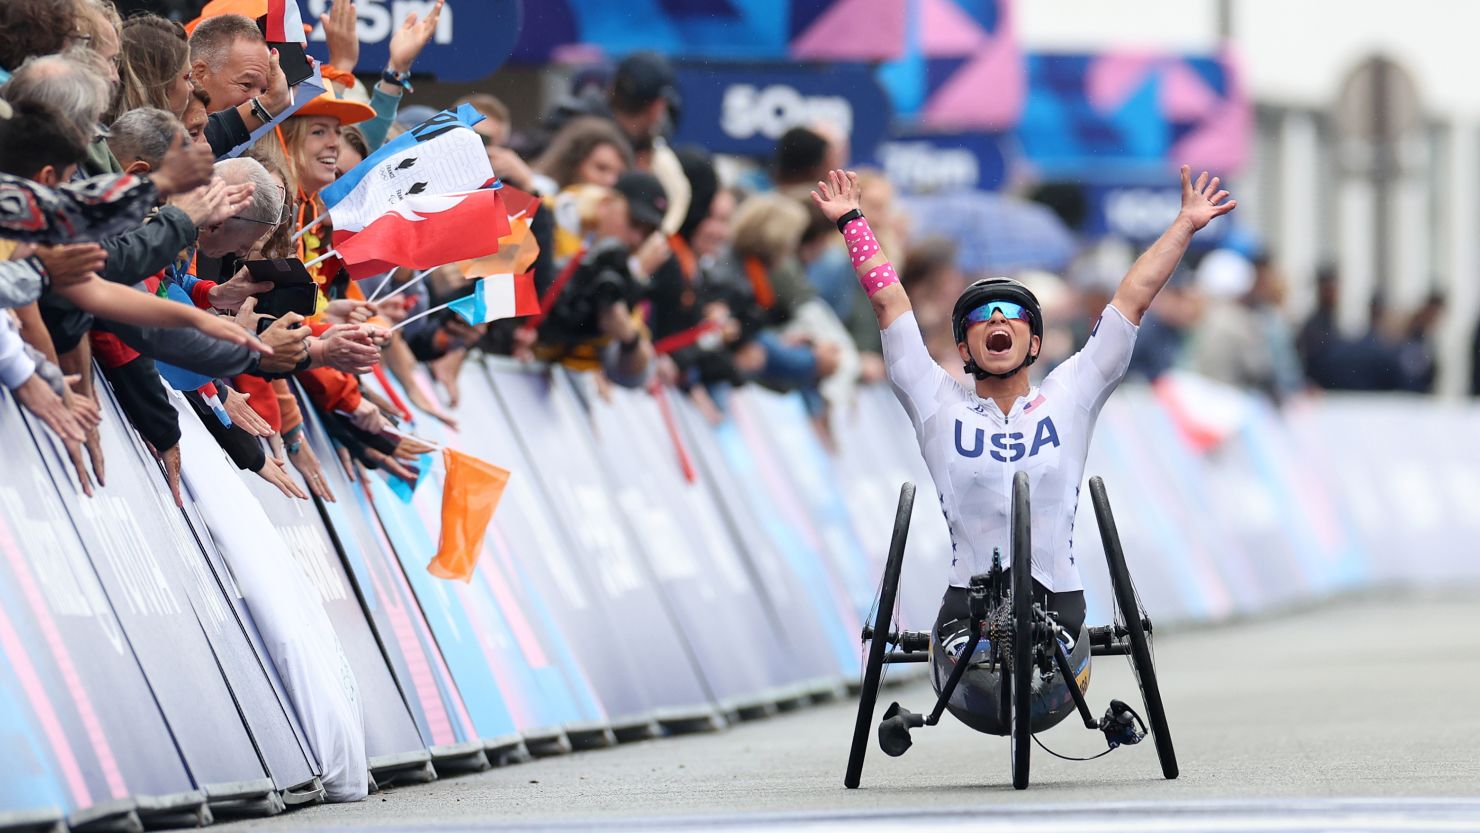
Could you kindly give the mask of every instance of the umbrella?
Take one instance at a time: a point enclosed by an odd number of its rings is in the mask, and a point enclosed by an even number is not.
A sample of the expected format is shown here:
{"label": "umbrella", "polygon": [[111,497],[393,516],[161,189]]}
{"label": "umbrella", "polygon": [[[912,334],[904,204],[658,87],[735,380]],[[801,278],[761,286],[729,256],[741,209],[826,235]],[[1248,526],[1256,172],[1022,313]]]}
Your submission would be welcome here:
{"label": "umbrella", "polygon": [[917,237],[942,236],[955,243],[959,252],[958,266],[968,274],[1010,274],[1030,269],[1061,273],[1077,252],[1077,245],[1073,234],[1049,208],[1038,203],[994,192],[964,191],[905,198],[901,200]]}

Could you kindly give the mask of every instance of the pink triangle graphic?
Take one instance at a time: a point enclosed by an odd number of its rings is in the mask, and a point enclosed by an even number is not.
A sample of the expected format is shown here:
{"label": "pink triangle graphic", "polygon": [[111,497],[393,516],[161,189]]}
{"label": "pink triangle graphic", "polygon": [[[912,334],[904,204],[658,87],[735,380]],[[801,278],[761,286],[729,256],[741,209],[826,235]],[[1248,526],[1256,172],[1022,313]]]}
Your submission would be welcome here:
{"label": "pink triangle graphic", "polygon": [[1212,170],[1226,176],[1242,169],[1248,159],[1253,133],[1252,107],[1247,101],[1235,99],[1225,102],[1192,132],[1185,136],[1170,149],[1168,160],[1173,168],[1185,163],[1193,166],[1195,170]]}
{"label": "pink triangle graphic", "polygon": [[906,25],[906,5],[896,0],[840,0],[791,43],[791,53],[796,58],[827,60],[891,60],[900,57],[904,50]]}
{"label": "pink triangle graphic", "polygon": [[928,126],[939,128],[1000,130],[1010,128],[1017,123],[1022,110],[1026,93],[1026,74],[1021,51],[1011,37],[1000,37],[989,41],[976,58],[960,69],[927,101],[922,118]]}
{"label": "pink triangle graphic", "polygon": [[975,21],[961,10],[952,0],[921,0],[919,24],[921,39],[921,49],[924,55],[931,58],[958,57],[970,57],[990,38]]}
{"label": "pink triangle graphic", "polygon": [[1203,78],[1181,61],[1173,61],[1164,66],[1160,79],[1159,102],[1163,115],[1169,120],[1176,122],[1190,122],[1202,119],[1214,110],[1219,104],[1219,97],[1207,84]]}
{"label": "pink triangle graphic", "polygon": [[1155,69],[1161,58],[1148,53],[1130,52],[1102,54],[1091,63],[1085,82],[1086,95],[1091,105],[1102,114],[1111,114],[1117,112],[1128,97],[1143,86],[1147,74]]}

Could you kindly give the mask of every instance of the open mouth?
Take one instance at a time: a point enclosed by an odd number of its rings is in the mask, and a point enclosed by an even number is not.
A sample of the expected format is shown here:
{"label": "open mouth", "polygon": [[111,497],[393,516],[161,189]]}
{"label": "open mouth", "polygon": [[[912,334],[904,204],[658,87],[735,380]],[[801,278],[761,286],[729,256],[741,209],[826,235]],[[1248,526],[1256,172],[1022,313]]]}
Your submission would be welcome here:
{"label": "open mouth", "polygon": [[1005,354],[1011,351],[1013,344],[1012,336],[1010,332],[1001,330],[988,333],[985,344],[988,353],[1000,355]]}
{"label": "open mouth", "polygon": [[323,165],[331,171],[336,169],[337,163],[337,156],[322,156],[316,160],[319,164]]}

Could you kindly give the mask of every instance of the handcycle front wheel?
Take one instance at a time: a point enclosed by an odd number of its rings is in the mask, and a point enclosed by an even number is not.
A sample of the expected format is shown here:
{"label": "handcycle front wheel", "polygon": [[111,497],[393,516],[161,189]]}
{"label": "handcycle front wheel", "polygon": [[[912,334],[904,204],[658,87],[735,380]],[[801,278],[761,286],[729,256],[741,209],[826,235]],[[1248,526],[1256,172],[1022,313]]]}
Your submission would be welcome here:
{"label": "handcycle front wheel", "polygon": [[1013,787],[1019,790],[1026,789],[1029,783],[1030,754],[1032,741],[1031,698],[1034,640],[1032,615],[1033,587],[1031,568],[1031,521],[1029,499],[1029,477],[1024,471],[1014,474],[1012,497],[1012,558],[1010,575],[1012,596],[1013,636],[1013,657],[1008,682],[1011,694],[1010,740]]}
{"label": "handcycle front wheel", "polygon": [[1103,479],[1097,476],[1089,480],[1091,497],[1097,520],[1117,608],[1124,623],[1131,650],[1131,663],[1139,685],[1147,712],[1147,719],[1165,779],[1176,779],[1180,773],[1157,679],[1150,644],[1150,638],[1143,624],[1142,613],[1128,569]]}
{"label": "handcycle front wheel", "polygon": [[902,486],[890,546],[880,590],[859,698],[859,704],[844,784],[847,789],[856,789],[859,785],[873,720],[890,630],[916,489],[914,483],[906,482]]}

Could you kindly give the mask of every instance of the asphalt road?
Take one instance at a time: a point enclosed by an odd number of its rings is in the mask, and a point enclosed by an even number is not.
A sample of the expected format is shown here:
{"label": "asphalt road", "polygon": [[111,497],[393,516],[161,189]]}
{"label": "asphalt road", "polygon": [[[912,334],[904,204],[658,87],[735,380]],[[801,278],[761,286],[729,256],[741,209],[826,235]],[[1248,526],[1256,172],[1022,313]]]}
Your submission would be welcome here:
{"label": "asphalt road", "polygon": [[[1034,750],[1030,789],[1011,789],[1007,740],[980,735],[952,721],[915,733],[915,745],[903,758],[889,759],[872,746],[859,791],[841,786],[855,703],[841,700],[711,734],[652,741],[509,766],[425,785],[390,788],[358,804],[314,807],[271,819],[233,823],[227,829],[260,831],[347,828],[425,830],[619,827],[627,829],[913,829],[940,824],[958,830],[1460,830],[1480,830],[1480,594],[1352,599],[1270,619],[1160,635],[1156,648],[1159,673],[1181,767],[1178,781],[1162,780],[1152,745],[1123,748],[1088,764],[1060,761]],[[1126,660],[1108,656],[1096,661],[1088,701],[1098,714],[1113,696],[1141,706]],[[1081,756],[1101,751],[1105,743],[1071,719],[1041,737],[1059,752]],[[884,691],[879,710],[893,698],[922,713],[932,704],[928,684],[912,683]]]}

